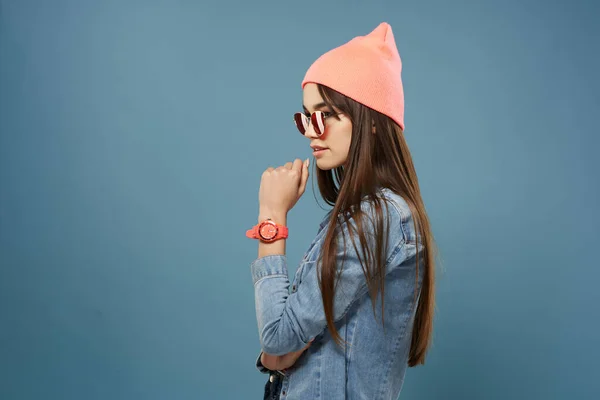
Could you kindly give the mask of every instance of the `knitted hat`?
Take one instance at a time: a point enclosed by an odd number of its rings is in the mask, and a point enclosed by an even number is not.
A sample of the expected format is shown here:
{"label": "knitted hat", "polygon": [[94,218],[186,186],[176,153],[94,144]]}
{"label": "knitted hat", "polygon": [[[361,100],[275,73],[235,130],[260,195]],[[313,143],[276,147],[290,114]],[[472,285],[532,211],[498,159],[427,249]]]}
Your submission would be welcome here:
{"label": "knitted hat", "polygon": [[358,36],[346,43],[329,51],[318,58],[310,67],[306,73],[301,85],[302,89],[309,82],[325,85],[360,103],[388,116],[393,120],[404,130],[404,95],[401,77],[402,64],[395,42],[391,26],[387,22],[383,22],[366,36]]}

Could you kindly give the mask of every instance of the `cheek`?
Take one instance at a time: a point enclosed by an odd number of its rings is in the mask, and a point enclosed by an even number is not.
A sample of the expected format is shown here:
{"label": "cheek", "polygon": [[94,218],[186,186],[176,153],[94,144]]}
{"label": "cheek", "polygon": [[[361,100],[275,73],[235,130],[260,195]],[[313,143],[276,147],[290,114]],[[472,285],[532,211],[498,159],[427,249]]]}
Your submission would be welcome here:
{"label": "cheek", "polygon": [[352,133],[351,126],[338,131],[334,141],[334,149],[336,152],[346,154],[349,150],[351,142]]}
{"label": "cheek", "polygon": [[320,169],[327,170],[343,165],[347,161],[352,135],[351,126],[347,126],[340,129],[332,130],[331,135],[327,140],[330,150],[329,154],[327,156],[317,159],[317,164]]}

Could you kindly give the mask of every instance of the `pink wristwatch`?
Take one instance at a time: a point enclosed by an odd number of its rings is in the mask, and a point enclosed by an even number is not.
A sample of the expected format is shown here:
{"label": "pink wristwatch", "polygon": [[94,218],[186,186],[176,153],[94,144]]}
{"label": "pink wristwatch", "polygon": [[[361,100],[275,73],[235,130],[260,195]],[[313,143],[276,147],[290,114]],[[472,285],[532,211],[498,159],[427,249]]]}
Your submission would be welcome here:
{"label": "pink wristwatch", "polygon": [[267,218],[256,225],[245,233],[248,238],[257,239],[269,243],[277,240],[287,238],[288,236],[288,229],[286,226],[279,224],[275,222],[269,218]]}

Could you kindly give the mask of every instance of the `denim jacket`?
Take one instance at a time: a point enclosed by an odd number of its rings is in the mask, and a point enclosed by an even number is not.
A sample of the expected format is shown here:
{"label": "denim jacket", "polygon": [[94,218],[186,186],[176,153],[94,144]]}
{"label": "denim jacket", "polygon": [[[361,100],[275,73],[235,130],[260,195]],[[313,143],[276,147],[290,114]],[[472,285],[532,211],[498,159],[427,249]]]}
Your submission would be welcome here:
{"label": "denim jacket", "polygon": [[[258,330],[262,351],[277,356],[302,349],[314,338],[312,345],[300,356],[292,367],[278,372],[283,377],[280,399],[324,399],[328,400],[347,399],[397,399],[403,384],[407,363],[417,299],[421,288],[423,272],[423,248],[419,239],[419,281],[415,300],[416,268],[416,235],[409,207],[403,198],[385,187],[379,191],[390,203],[388,209],[390,227],[385,262],[384,330],[381,321],[381,292],[377,297],[374,314],[363,271],[346,223],[342,223],[341,231],[346,237],[346,252],[342,237],[338,237],[337,266],[344,259],[341,277],[337,285],[334,297],[334,320],[339,333],[348,344],[345,348],[337,345],[328,331],[317,276],[317,259],[325,238],[326,227],[332,212],[327,213],[320,224],[318,232],[298,267],[290,289],[285,255],[270,255],[258,258],[250,264],[255,292],[255,302]],[[362,225],[371,249],[375,249],[372,233],[373,225],[367,221],[376,219],[371,202],[363,200],[361,207],[370,217]],[[260,363],[261,351],[256,360],[256,368],[262,373],[272,373]],[[386,218],[385,203],[383,207],[384,229]],[[356,245],[360,253],[360,243],[356,239]]]}

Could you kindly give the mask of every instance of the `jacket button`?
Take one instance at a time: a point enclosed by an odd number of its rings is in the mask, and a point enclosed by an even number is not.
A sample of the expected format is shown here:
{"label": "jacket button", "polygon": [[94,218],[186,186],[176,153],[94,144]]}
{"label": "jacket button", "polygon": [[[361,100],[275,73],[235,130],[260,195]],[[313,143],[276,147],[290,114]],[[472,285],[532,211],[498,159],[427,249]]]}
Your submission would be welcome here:
{"label": "jacket button", "polygon": [[293,285],[292,287],[292,291],[295,292],[296,290],[296,285]]}
{"label": "jacket button", "polygon": [[273,382],[274,378],[274,376],[272,375],[270,375],[269,380],[271,383]]}

